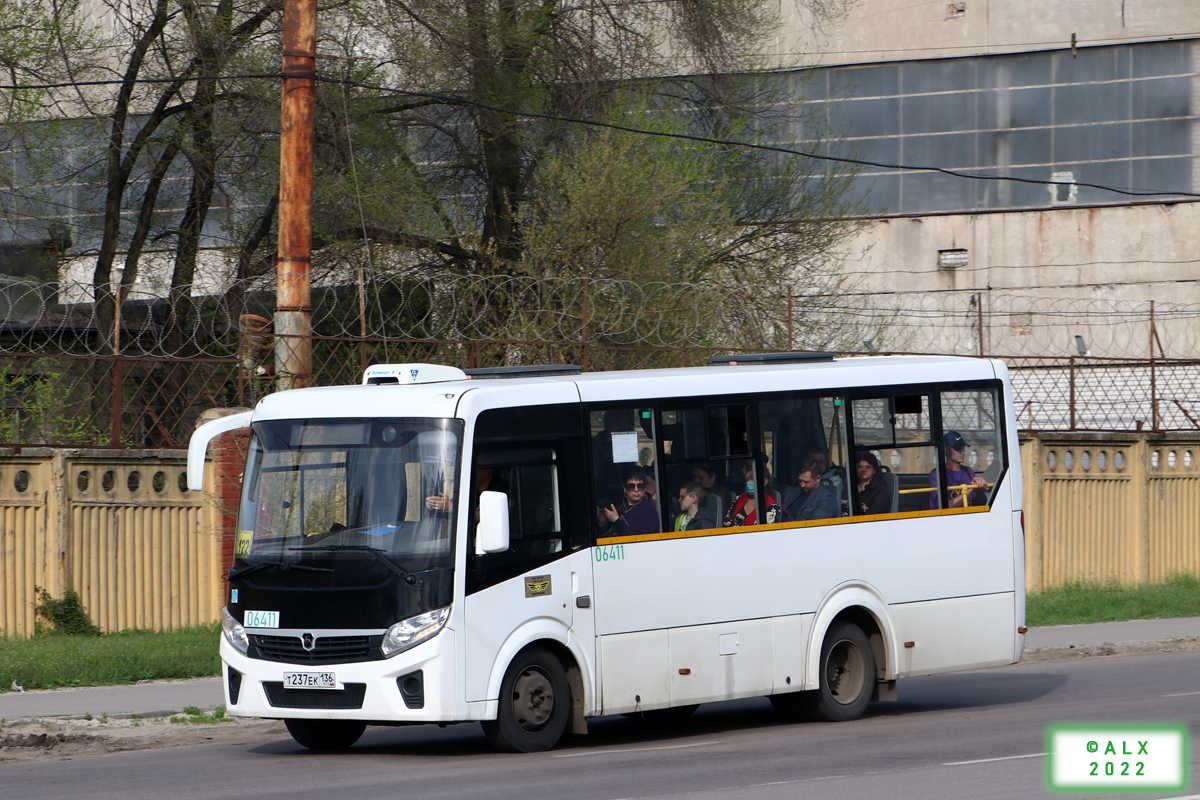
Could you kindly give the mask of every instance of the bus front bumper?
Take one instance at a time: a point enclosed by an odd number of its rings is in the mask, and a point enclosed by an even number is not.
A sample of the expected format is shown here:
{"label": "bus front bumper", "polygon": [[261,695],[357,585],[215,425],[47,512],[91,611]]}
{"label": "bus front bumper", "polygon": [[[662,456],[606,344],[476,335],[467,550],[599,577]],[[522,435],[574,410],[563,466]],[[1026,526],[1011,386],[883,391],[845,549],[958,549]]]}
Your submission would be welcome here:
{"label": "bus front bumper", "polygon": [[[454,721],[455,636],[453,630],[443,629],[433,638],[389,659],[317,666],[251,659],[232,646],[222,634],[220,649],[223,665],[223,681],[227,713],[236,717],[331,719],[421,723]],[[285,673],[334,673],[335,689],[284,689]]]}

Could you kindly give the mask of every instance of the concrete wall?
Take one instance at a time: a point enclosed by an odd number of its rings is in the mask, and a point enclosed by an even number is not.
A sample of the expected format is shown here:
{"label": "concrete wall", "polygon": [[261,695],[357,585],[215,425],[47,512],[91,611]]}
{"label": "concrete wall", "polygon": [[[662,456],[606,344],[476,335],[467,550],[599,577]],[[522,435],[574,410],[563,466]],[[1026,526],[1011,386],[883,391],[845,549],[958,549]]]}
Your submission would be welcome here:
{"label": "concrete wall", "polygon": [[[1056,49],[1069,46],[1074,32],[1078,46],[1170,38],[1200,32],[1200,4],[1192,0],[937,0],[920,3],[904,0],[799,0],[780,3],[782,27],[772,57],[779,67],[846,64],[919,58],[932,58]],[[820,25],[814,25],[813,7],[834,9],[837,20]]]}
{"label": "concrete wall", "polygon": [[[887,344],[908,349],[965,353],[978,352],[978,326],[984,325],[984,353],[1005,355],[1075,356],[1074,333],[1083,334],[1092,356],[1149,358],[1149,303],[1153,300],[1158,310],[1156,325],[1162,349],[1154,355],[1181,358],[1197,358],[1200,339],[1200,203],[1172,204],[895,218],[872,221],[846,250],[845,270],[856,291],[876,294],[871,302],[898,310],[896,340]],[[967,264],[953,269],[939,268],[939,250],[966,249]],[[976,320],[975,296],[983,302],[981,319]],[[928,312],[928,318],[914,319],[917,312]]]}
{"label": "concrete wall", "polygon": [[216,518],[214,504],[201,492],[189,492],[181,482],[187,454],[182,451],[55,450],[44,447],[0,450],[0,635],[28,636],[34,632],[37,587],[58,598],[68,589],[76,591],[93,621],[106,631],[134,628],[163,630],[216,622],[224,593],[220,547],[223,531]]}
{"label": "concrete wall", "polygon": [[1026,544],[1026,586],[1031,592],[1072,581],[1113,581],[1124,584],[1157,582],[1179,573],[1200,574],[1200,435],[1063,433],[1036,436],[1022,441],[1021,454],[1025,480],[1024,513]]}

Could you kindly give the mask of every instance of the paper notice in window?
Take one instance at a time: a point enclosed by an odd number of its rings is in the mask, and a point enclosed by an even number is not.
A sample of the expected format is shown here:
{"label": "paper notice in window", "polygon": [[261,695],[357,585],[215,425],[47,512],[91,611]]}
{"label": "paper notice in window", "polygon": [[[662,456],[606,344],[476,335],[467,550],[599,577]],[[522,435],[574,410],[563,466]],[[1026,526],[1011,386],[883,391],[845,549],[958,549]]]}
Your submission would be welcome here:
{"label": "paper notice in window", "polygon": [[611,432],[612,444],[613,463],[635,463],[639,460],[637,432]]}

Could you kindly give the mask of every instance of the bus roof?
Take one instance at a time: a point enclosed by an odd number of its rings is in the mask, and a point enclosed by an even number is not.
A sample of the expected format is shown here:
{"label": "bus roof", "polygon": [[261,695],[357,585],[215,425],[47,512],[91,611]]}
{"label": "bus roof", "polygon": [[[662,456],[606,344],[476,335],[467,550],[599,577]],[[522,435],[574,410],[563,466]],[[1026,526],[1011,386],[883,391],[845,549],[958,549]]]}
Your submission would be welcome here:
{"label": "bus roof", "polygon": [[447,417],[459,416],[459,401],[469,394],[471,407],[531,405],[572,401],[595,402],[782,391],[796,391],[993,379],[1007,373],[1003,362],[968,357],[922,356],[866,356],[804,363],[723,365],[695,367],[579,373],[520,375],[412,384],[359,385],[312,388],[268,395],[255,408],[255,418],[426,416]]}

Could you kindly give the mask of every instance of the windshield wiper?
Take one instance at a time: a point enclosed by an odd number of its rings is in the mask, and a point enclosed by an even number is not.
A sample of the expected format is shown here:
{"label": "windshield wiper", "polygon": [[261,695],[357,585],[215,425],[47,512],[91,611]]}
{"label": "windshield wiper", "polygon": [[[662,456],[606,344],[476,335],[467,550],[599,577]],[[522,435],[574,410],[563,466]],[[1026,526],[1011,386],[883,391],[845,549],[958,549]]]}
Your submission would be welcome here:
{"label": "windshield wiper", "polygon": [[327,568],[323,568],[297,564],[292,564],[284,562],[258,562],[247,559],[242,559],[250,565],[237,570],[231,570],[226,577],[226,581],[232,581],[240,577],[271,567],[278,567],[285,570],[292,569],[320,572],[333,572],[334,570]]}
{"label": "windshield wiper", "polygon": [[[394,533],[405,527],[404,523],[394,524],[370,524],[353,527],[346,527],[336,522],[331,525],[331,530],[309,535],[315,541],[320,541],[335,535],[358,532],[367,532],[368,535],[379,536]],[[370,532],[382,528],[391,528],[384,534],[380,534]]]}
{"label": "windshield wiper", "polygon": [[289,547],[288,550],[299,551],[328,551],[332,552],[343,551],[364,552],[368,553],[384,564],[408,584],[414,586],[419,585],[423,582],[402,569],[384,555],[382,549],[364,545],[309,545]]}

